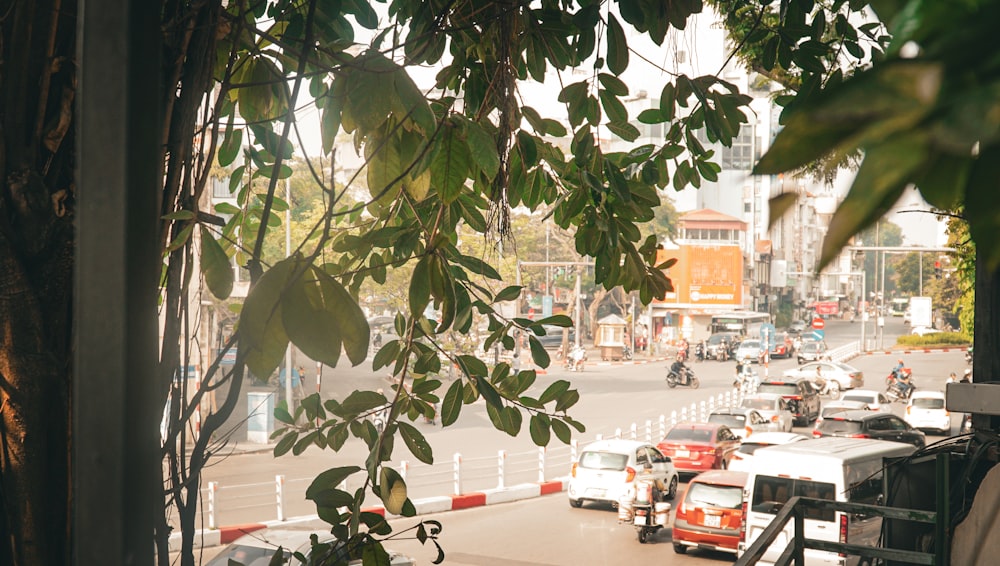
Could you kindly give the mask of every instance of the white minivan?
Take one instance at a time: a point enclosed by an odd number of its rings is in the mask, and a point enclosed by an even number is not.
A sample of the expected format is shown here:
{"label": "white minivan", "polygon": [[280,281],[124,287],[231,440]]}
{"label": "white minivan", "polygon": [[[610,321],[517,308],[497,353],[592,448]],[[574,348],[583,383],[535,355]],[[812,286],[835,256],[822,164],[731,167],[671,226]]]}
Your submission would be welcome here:
{"label": "white minivan", "polygon": [[[860,438],[824,437],[762,448],[755,452],[744,494],[744,526],[738,552],[739,557],[757,539],[788,499],[797,496],[865,504],[881,504],[884,458],[909,457],[915,450],[914,446],[902,443]],[[804,521],[805,538],[878,547],[882,518],[831,511],[813,510],[808,512]],[[810,565],[843,565],[859,563],[859,556],[842,556],[837,553],[805,549],[806,563]],[[780,533],[759,563],[772,565],[793,538],[794,521],[789,521],[784,531]]]}

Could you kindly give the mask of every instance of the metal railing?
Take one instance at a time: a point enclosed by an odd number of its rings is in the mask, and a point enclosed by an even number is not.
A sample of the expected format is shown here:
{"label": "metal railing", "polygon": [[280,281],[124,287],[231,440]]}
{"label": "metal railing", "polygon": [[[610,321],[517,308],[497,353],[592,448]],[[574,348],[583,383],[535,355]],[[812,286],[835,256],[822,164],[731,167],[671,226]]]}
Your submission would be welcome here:
{"label": "metal railing", "polygon": [[[414,499],[432,496],[459,495],[470,492],[509,487],[517,484],[550,481],[565,477],[578,454],[579,448],[592,440],[573,440],[570,445],[557,444],[521,452],[498,451],[495,456],[468,457],[459,453],[430,465],[406,460],[397,461],[394,467],[406,481],[410,497]],[[273,482],[260,482],[226,486],[218,482],[209,482],[208,487],[202,489],[203,517],[210,529],[231,522],[247,522],[242,519],[225,520],[225,516],[249,509],[259,509],[260,520],[276,519],[282,521],[297,513],[306,514],[308,509],[304,494],[313,477],[291,478],[277,474]],[[624,428],[620,427],[599,432],[591,439],[622,438],[647,441],[654,444],[664,437],[668,428],[685,421],[705,421],[709,413],[716,409],[740,404],[744,396],[753,391],[734,389],[645,421],[635,422]],[[350,479],[340,487],[346,490],[359,488]]]}

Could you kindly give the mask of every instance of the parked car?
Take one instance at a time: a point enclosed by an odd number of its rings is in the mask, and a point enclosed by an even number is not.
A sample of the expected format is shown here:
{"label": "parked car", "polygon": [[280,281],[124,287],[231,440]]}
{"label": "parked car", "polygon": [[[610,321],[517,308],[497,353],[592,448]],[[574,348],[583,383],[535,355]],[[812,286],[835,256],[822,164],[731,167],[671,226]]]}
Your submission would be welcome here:
{"label": "parked car", "polygon": [[727,407],[714,410],[708,415],[707,422],[725,424],[737,436],[742,439],[756,432],[774,431],[778,429],[778,424],[772,422],[755,409],[748,409],[737,407]]}
{"label": "parked car", "polygon": [[929,430],[945,436],[949,435],[951,430],[951,416],[946,407],[946,402],[945,394],[940,391],[934,391],[918,390],[913,393],[908,402],[903,417],[905,421],[915,428],[922,430]]}
{"label": "parked car", "polygon": [[868,438],[906,443],[915,446],[919,449],[924,447],[926,442],[924,433],[911,426],[901,418],[893,414],[866,410],[857,410],[834,414],[824,419],[813,430],[814,437],[825,437],[829,436],[855,438]]}
{"label": "parked car", "polygon": [[810,361],[817,361],[824,358],[828,350],[825,341],[806,341],[804,340],[801,345],[796,351],[796,356],[797,360],[800,365]]}
{"label": "parked car", "polygon": [[572,466],[567,491],[571,507],[581,507],[585,501],[608,503],[614,505],[633,488],[636,479],[651,479],[659,496],[656,502],[676,497],[678,482],[678,473],[670,459],[648,442],[624,439],[609,439],[593,442],[584,447],[577,461]]}
{"label": "parked car", "polygon": [[726,468],[733,452],[739,447],[740,439],[728,426],[716,423],[700,423],[684,422],[676,425],[669,430],[657,446],[663,454],[671,458],[676,469],[683,474],[696,474],[705,470]]}
{"label": "parked car", "polygon": [[745,363],[755,363],[759,362],[763,349],[760,339],[747,339],[742,341],[736,349],[734,358],[738,361]]}
{"label": "parked car", "polygon": [[873,390],[858,389],[845,393],[841,399],[843,401],[858,401],[866,404],[868,409],[874,411],[882,411],[886,412],[890,411],[891,402],[884,393]]}
{"label": "parked car", "polygon": [[825,379],[830,381],[829,386],[832,397],[838,399],[840,392],[864,386],[864,376],[862,371],[845,363],[827,360],[822,361],[813,361],[783,372],[783,377],[795,379],[803,379],[814,381],[817,375],[817,367]]}
{"label": "parked car", "polygon": [[743,440],[740,446],[733,455],[730,461],[728,469],[735,470],[750,471],[755,451],[764,447],[783,444],[805,440],[811,438],[801,434],[789,432],[763,432],[753,434]]}
{"label": "parked car", "polygon": [[787,401],[779,394],[770,393],[757,393],[757,394],[744,398],[741,404],[742,408],[756,410],[766,419],[775,425],[775,430],[779,431],[790,432],[793,427],[794,416]]}
{"label": "parked car", "polygon": [[772,393],[781,395],[786,401],[794,417],[793,423],[797,426],[805,426],[814,421],[819,416],[821,403],[818,391],[808,379],[783,378],[764,381],[757,387],[757,393]]}
{"label": "parked car", "polygon": [[[309,537],[314,533],[318,534],[318,542],[326,545],[331,557],[330,563],[336,562],[335,558],[349,559],[349,566],[360,566],[362,562],[360,554],[349,556],[330,534],[311,528],[280,527],[258,530],[238,538],[207,562],[206,566],[228,566],[233,561],[248,566],[267,566],[281,546],[285,560],[282,564],[303,564],[294,557],[294,553],[300,553],[308,559],[313,548]],[[388,554],[389,566],[413,566],[417,563],[411,557],[386,549]]]}
{"label": "parked car", "polygon": [[700,548],[732,553],[736,553],[740,537],[740,528],[742,520],[742,493],[747,480],[747,473],[741,471],[715,470],[705,472],[691,479],[676,512],[672,529],[672,539],[674,551],[680,554],[685,554],[689,548]]}

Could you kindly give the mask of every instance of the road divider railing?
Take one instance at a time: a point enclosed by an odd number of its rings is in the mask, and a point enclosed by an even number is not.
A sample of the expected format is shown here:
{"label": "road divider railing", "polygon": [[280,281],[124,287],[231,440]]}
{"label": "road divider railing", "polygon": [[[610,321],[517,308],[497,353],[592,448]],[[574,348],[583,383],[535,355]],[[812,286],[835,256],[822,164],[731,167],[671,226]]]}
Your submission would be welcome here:
{"label": "road divider railing", "polygon": [[[519,452],[500,450],[495,455],[472,457],[456,452],[451,459],[428,464],[403,460],[392,465],[406,481],[410,499],[459,496],[471,492],[503,490],[527,484],[541,484],[566,476],[578,456],[579,448],[592,441],[575,439],[568,445],[553,442],[550,446]],[[304,512],[305,491],[312,481],[311,477],[291,478],[279,473],[273,481],[225,486],[216,481],[210,482],[202,492],[204,507],[204,523],[212,530],[228,522],[224,519],[245,516],[248,509],[258,509],[261,518],[286,521],[292,514]],[[655,444],[666,435],[668,429],[680,422],[705,421],[714,409],[738,405],[751,390],[734,389],[656,417],[632,423],[628,426],[604,430],[594,435],[593,441],[611,438],[621,438],[641,440]],[[346,480],[340,487],[348,491],[361,486],[360,477]]]}

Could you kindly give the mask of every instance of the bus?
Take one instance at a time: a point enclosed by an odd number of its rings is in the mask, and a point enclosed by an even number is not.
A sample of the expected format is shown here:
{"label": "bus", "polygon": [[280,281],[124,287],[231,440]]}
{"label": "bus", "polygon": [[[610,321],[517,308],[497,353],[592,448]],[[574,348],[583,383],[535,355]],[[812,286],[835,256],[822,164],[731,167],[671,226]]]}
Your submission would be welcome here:
{"label": "bus", "polygon": [[739,334],[744,337],[759,337],[760,333],[760,325],[767,323],[771,323],[771,315],[767,313],[747,311],[734,311],[730,312],[717,314],[712,316],[709,328],[711,334],[726,332],[734,332]]}
{"label": "bus", "polygon": [[910,303],[910,299],[908,298],[893,298],[890,302],[890,315],[896,317],[903,317]]}

